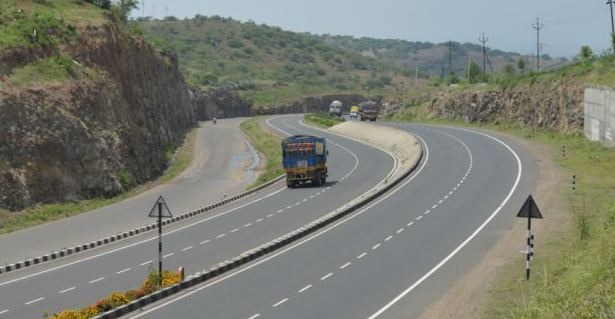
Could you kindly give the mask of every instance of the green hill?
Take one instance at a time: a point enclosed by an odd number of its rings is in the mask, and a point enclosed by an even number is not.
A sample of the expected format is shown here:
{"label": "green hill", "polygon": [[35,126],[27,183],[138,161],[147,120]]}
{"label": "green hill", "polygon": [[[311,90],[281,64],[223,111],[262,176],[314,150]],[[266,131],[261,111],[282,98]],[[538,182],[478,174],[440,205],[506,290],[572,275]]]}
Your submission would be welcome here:
{"label": "green hill", "polygon": [[292,101],[303,95],[352,92],[367,93],[367,88],[373,93],[394,90],[395,84],[404,81],[404,77],[393,66],[353,52],[332,46],[308,34],[302,34],[285,31],[279,28],[247,22],[243,23],[233,20],[216,16],[208,17],[196,15],[193,19],[180,20],[170,17],[161,21],[140,21],[139,25],[150,42],[176,53],[182,71],[190,83],[200,86],[216,86],[239,89],[243,96],[254,102],[256,106],[280,104]]}
{"label": "green hill", "polygon": [[[364,38],[356,38],[349,36],[341,36],[324,35],[315,37],[331,45],[363,55],[373,57],[380,61],[393,65],[406,70],[407,74],[414,74],[415,68],[418,64],[419,71],[425,75],[434,76],[440,76],[443,69],[448,75],[449,59],[449,50],[448,43],[435,44],[428,42],[413,42],[404,40]],[[453,71],[461,75],[471,59],[482,65],[482,46],[470,43],[461,43],[453,41],[451,53]],[[487,70],[499,71],[507,64],[516,65],[517,60],[522,57],[529,62],[534,62],[534,58],[516,53],[487,48],[488,55],[491,66],[487,65]],[[566,63],[568,59],[562,58],[553,58],[544,54],[542,64],[545,69],[555,68]],[[527,70],[533,70],[535,65],[527,62]]]}

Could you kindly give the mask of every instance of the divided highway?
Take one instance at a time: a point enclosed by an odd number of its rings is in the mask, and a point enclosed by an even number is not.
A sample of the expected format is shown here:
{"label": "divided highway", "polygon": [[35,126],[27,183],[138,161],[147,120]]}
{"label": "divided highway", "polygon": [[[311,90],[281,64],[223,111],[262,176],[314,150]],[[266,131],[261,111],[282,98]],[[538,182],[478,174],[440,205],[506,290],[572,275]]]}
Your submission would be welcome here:
{"label": "divided highway", "polygon": [[[267,121],[271,126],[291,134],[309,133],[317,135],[325,135],[330,142],[329,182],[324,187],[307,187],[288,190],[283,182],[277,183],[251,196],[198,217],[180,222],[164,228],[164,265],[166,269],[176,269],[181,266],[190,274],[207,268],[271,240],[314,220],[347,202],[379,183],[393,169],[393,160],[389,155],[366,145],[341,137],[316,131],[299,124],[300,116],[284,116]],[[0,275],[0,318],[39,318],[46,312],[53,313],[65,308],[75,308],[90,304],[114,291],[123,291],[140,286],[149,271],[154,269],[157,255],[157,240],[155,231],[106,246],[48,263],[31,267],[18,271]],[[167,197],[167,202],[175,214],[181,213],[174,208],[186,203],[175,203]],[[96,229],[97,224],[80,224],[83,229]],[[146,214],[152,203],[148,203],[147,207],[138,207],[139,212]],[[190,201],[202,201],[203,205],[210,203],[202,200],[208,196],[204,193],[202,198],[196,197]],[[225,144],[215,147],[230,147]],[[194,187],[204,187],[201,183]]]}
{"label": "divided highway", "polygon": [[[490,136],[466,130],[429,126],[398,124],[385,124],[413,132],[425,142],[427,159],[413,176],[367,207],[313,235],[243,268],[125,317],[154,319],[179,318],[253,319],[260,318],[334,318],[338,319],[415,318],[481,257],[495,240],[510,227],[517,210],[533,187],[536,168],[533,158],[512,144]],[[382,163],[360,157],[370,174],[377,172]],[[302,130],[308,129],[282,119],[287,129],[298,127]]]}

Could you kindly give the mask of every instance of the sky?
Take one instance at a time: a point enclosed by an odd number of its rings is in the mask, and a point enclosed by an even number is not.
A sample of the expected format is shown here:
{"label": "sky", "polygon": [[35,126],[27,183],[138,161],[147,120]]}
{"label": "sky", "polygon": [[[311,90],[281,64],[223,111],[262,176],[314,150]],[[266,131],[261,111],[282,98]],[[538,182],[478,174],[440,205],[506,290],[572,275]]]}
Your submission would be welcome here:
{"label": "sky", "polygon": [[192,17],[196,14],[209,16],[216,15],[280,27],[285,30],[318,34],[347,35],[388,39],[398,39],[439,43],[449,41],[479,43],[478,39],[484,31],[490,48],[527,54],[536,53],[536,31],[532,28],[538,17],[543,27],[540,32],[543,53],[556,57],[571,57],[577,54],[581,46],[588,45],[599,55],[610,47],[611,17],[606,0],[456,0],[345,0],[311,0],[307,1],[285,0],[139,0],[144,2],[140,9],[133,12],[133,16],[153,16],[160,19],[167,14],[181,18]]}

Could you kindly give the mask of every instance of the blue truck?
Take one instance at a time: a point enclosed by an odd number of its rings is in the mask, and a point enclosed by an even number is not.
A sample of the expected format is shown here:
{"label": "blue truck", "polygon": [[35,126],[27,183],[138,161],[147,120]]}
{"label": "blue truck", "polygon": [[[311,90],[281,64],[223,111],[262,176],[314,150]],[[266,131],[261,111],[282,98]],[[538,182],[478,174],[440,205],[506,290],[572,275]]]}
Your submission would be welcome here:
{"label": "blue truck", "polygon": [[284,139],[281,144],[282,145],[283,167],[286,173],[286,180],[288,188],[293,188],[298,185],[309,182],[316,186],[319,186],[325,183],[328,172],[326,163],[328,152],[325,139],[319,137],[304,135],[296,135]]}

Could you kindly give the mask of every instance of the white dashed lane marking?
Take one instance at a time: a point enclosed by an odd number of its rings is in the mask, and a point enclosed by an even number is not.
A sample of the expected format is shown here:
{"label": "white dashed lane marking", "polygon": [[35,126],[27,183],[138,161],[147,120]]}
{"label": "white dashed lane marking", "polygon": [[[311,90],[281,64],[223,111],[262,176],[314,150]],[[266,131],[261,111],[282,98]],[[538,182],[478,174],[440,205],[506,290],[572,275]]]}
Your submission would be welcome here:
{"label": "white dashed lane marking", "polygon": [[252,224],[253,223],[249,223],[247,224],[246,224],[242,227],[246,228],[251,226]]}
{"label": "white dashed lane marking", "polygon": [[117,274],[121,274],[127,272],[131,270],[131,268],[128,268],[121,270],[115,273]]}
{"label": "white dashed lane marking", "polygon": [[310,284],[306,286],[299,290],[298,293],[302,293],[311,288],[313,286]]}
{"label": "white dashed lane marking", "polygon": [[73,286],[73,287],[68,288],[57,292],[60,294],[64,294],[65,293],[73,290],[77,288]]}
{"label": "white dashed lane marking", "polygon": [[281,213],[285,210],[281,209],[277,211],[277,213]]}
{"label": "white dashed lane marking", "polygon": [[402,228],[397,231],[395,232],[398,234],[404,231],[404,228]]}
{"label": "white dashed lane marking", "polygon": [[7,309],[0,311],[0,314],[3,314],[9,312],[9,310]]}
{"label": "white dashed lane marking", "polygon": [[262,315],[258,314],[256,314],[252,316],[247,319],[255,319],[260,317]]}
{"label": "white dashed lane marking", "polygon": [[418,220],[422,219],[423,216],[421,215],[417,217],[416,220]]}
{"label": "white dashed lane marking", "polygon": [[226,236],[226,233],[224,233],[219,235],[215,238],[218,239],[222,238]]}
{"label": "white dashed lane marking", "polygon": [[409,223],[408,222],[407,227],[408,227],[412,226],[414,223],[414,221],[413,221]]}
{"label": "white dashed lane marking", "polygon": [[152,263],[152,260],[151,260],[144,262],[140,264],[140,266],[144,266],[149,264]]}
{"label": "white dashed lane marking", "polygon": [[349,262],[339,267],[340,269],[344,269],[351,265],[353,263]]}
{"label": "white dashed lane marking", "polygon": [[368,253],[364,253],[360,254],[358,257],[357,255],[357,259],[360,259],[366,256],[367,254]]}
{"label": "white dashed lane marking", "polygon": [[393,236],[388,236],[385,240],[385,242],[387,242],[393,238]]}
{"label": "white dashed lane marking", "polygon": [[234,233],[238,231],[239,229],[240,228],[236,228],[232,230],[231,229],[231,233]]}
{"label": "white dashed lane marking", "polygon": [[333,275],[333,273],[330,273],[320,278],[321,281],[323,281],[327,279]]}
{"label": "white dashed lane marking", "polygon": [[210,242],[210,240],[205,240],[201,242],[200,245],[203,245]]}
{"label": "white dashed lane marking", "polygon": [[176,253],[170,253],[168,254],[163,256],[163,258],[167,258],[172,256]]}
{"label": "white dashed lane marking", "polygon": [[381,246],[381,244],[377,244],[373,246],[372,249],[374,250]]}
{"label": "white dashed lane marking", "polygon": [[90,281],[89,284],[91,284],[101,281],[105,279],[104,277],[100,277],[100,278]]}
{"label": "white dashed lane marking", "polygon": [[26,302],[25,305],[29,305],[43,300],[45,299],[44,297],[40,297],[40,298]]}
{"label": "white dashed lane marking", "polygon": [[183,248],[182,251],[187,251],[193,248],[193,246],[190,246]]}
{"label": "white dashed lane marking", "polygon": [[284,298],[286,299],[283,299],[279,301],[273,305],[271,306],[273,307],[277,307],[288,301],[288,298]]}
{"label": "white dashed lane marking", "polygon": [[262,217],[261,219],[257,219],[256,222],[257,223],[261,222],[262,221],[263,221]]}

